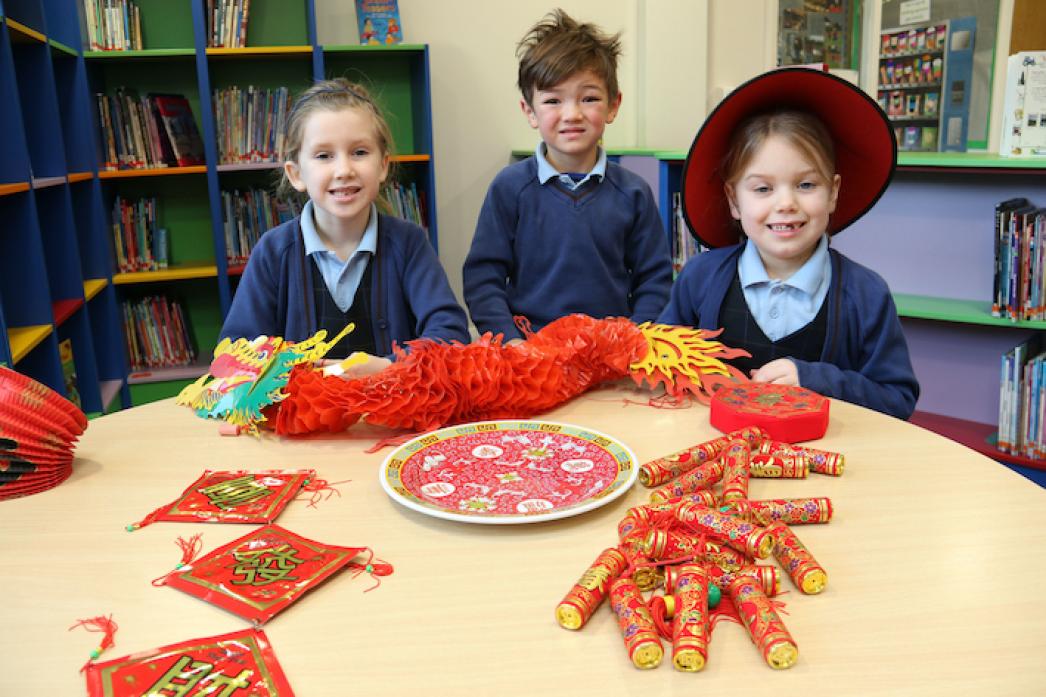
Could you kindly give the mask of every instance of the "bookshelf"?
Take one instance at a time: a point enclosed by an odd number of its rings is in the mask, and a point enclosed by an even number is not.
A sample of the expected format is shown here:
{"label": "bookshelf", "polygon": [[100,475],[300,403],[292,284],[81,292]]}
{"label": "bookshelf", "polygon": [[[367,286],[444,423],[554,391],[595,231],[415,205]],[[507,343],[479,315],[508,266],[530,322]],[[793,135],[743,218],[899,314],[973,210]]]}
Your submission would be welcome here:
{"label": "bookshelf", "polygon": [[0,234],[0,360],[65,394],[58,345],[68,339],[72,344],[78,390],[85,412],[96,415],[121,402],[120,393],[125,390],[120,336],[106,256],[95,250],[101,228],[92,130],[83,116],[90,109],[83,58],[79,51],[79,26],[74,5],[57,0],[4,0],[0,5],[2,28],[0,32],[0,127],[4,135],[0,151],[0,212],[6,223]]}
{"label": "bookshelf", "polygon": [[[1000,452],[994,447],[998,408],[1000,356],[1035,332],[1046,329],[1046,321],[1012,321],[991,316],[994,206],[1000,201],[1020,195],[1039,205],[1046,205],[1046,160],[1005,158],[993,153],[900,152],[896,177],[885,195],[865,217],[833,240],[833,245],[852,259],[877,271],[889,283],[908,341],[922,393],[913,422],[959,441],[999,461],[1033,470],[1046,470],[1046,463]],[[657,152],[656,192],[667,235],[671,235],[672,215],[671,194],[679,190],[686,151]]]}
{"label": "bookshelf", "polygon": [[[425,219],[432,243],[437,243],[428,46],[423,45],[371,46],[321,46],[316,41],[314,0],[252,0],[245,48],[209,48],[203,0],[135,0],[141,11],[143,49],[123,51],[89,51],[82,0],[0,0],[0,100],[0,213],[8,223],[0,232],[0,361],[63,392],[58,343],[71,338],[85,411],[96,413],[175,395],[183,385],[204,372],[244,266],[227,264],[220,191],[241,188],[272,189],[281,171],[280,162],[224,162],[219,161],[213,91],[231,87],[287,88],[292,99],[316,78],[344,76],[365,82],[388,113],[396,145],[396,170],[401,182],[415,185],[423,199]],[[205,164],[196,166],[106,170],[95,93],[113,94],[120,87],[132,88],[141,96],[151,92],[185,94],[203,141]],[[121,304],[159,294],[181,301],[198,355],[192,366],[131,371],[124,338]],[[158,271],[119,272],[114,260],[111,226],[115,198],[157,198],[159,224],[168,230],[170,265]]]}

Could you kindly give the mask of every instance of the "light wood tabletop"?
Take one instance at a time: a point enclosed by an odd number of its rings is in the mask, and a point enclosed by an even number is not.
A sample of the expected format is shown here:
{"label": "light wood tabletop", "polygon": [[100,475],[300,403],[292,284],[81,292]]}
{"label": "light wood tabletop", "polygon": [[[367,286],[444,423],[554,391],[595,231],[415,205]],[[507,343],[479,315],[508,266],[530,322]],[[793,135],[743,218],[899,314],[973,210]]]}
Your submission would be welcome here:
{"label": "light wood tabletop", "polygon": [[[389,499],[379,484],[379,468],[388,451],[364,453],[384,431],[360,425],[339,436],[293,440],[274,437],[219,437],[216,426],[167,400],[93,420],[78,447],[73,476],[55,490],[0,503],[0,618],[0,695],[75,695],[87,692],[80,668],[99,635],[66,630],[76,619],[110,613],[119,625],[115,646],[102,659],[246,628],[245,620],[183,593],[149,583],[178,562],[177,537],[202,532],[206,552],[255,529],[251,526],[158,523],[129,534],[123,527],[177,496],[206,469],[314,468],[341,491],[315,508],[293,501],[276,523],[310,539],[335,545],[371,547],[396,570],[370,593],[371,579],[342,571],[264,626],[296,695],[644,695],[723,694],[887,695],[1046,695],[1046,600],[1046,491],[983,456],[920,428],[846,403],[833,402],[827,437],[808,445],[846,454],[845,476],[751,481],[751,498],[830,496],[836,510],[832,523],[795,529],[828,573],[828,588],[818,596],[802,596],[784,577],[785,622],[799,646],[799,662],[790,670],[768,668],[740,624],[718,624],[704,672],[678,673],[667,660],[653,672],[636,670],[627,657],[614,616],[605,604],[580,632],[564,631],[553,618],[556,605],[603,548],[616,544],[616,524],[628,507],[647,501],[649,491],[638,485],[616,501],[579,516],[543,523],[492,526],[445,521],[410,510]],[[598,389],[539,418],[600,430],[631,446],[641,463],[714,437],[706,406],[662,410],[646,405],[649,393],[618,385]]]}

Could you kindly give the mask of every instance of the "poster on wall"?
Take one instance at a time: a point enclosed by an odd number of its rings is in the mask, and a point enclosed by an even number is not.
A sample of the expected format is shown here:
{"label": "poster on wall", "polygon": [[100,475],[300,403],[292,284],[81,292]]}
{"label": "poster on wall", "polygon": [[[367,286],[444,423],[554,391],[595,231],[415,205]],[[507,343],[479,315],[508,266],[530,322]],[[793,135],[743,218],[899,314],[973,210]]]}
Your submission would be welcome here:
{"label": "poster on wall", "polygon": [[831,69],[857,69],[859,12],[860,0],[780,0],[778,24],[778,66],[818,64],[825,64]]}
{"label": "poster on wall", "polygon": [[1000,155],[1005,156],[1041,157],[1046,156],[1046,51],[1023,51],[1008,57]]}

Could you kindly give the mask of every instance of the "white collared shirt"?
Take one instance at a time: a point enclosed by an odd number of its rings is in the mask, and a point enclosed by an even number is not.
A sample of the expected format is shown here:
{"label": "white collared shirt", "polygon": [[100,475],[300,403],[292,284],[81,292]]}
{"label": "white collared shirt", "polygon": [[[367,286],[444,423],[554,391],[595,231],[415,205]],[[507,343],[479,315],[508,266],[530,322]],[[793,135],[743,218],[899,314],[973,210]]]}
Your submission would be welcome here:
{"label": "white collared shirt", "polygon": [[776,280],[769,277],[756,247],[751,241],[747,242],[738,262],[739,280],[751,315],[770,341],[776,341],[797,331],[811,322],[817,315],[827,295],[831,280],[831,263],[828,251],[828,237],[823,235],[811,257],[787,280]]}
{"label": "white collared shirt", "polygon": [[313,215],[313,203],[310,199],[303,208],[300,220],[302,230],[305,254],[314,258],[326,285],[340,311],[346,312],[352,305],[364,273],[371,258],[376,253],[378,214],[376,206],[372,203],[368,224],[357,248],[349,258],[344,262],[339,259],[336,253],[327,249],[316,230]]}

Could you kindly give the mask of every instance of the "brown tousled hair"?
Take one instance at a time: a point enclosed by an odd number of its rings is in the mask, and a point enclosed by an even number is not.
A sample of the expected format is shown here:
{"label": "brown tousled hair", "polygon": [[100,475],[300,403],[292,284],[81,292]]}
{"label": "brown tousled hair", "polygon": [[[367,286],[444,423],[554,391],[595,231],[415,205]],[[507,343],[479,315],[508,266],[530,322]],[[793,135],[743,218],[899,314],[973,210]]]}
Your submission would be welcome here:
{"label": "brown tousled hair", "polygon": [[550,89],[581,70],[590,70],[604,81],[611,101],[618,96],[617,62],[621,52],[620,34],[608,35],[594,24],[577,22],[560,9],[556,9],[532,27],[518,44],[516,53],[519,60],[518,86],[526,102],[531,105],[534,91]]}

